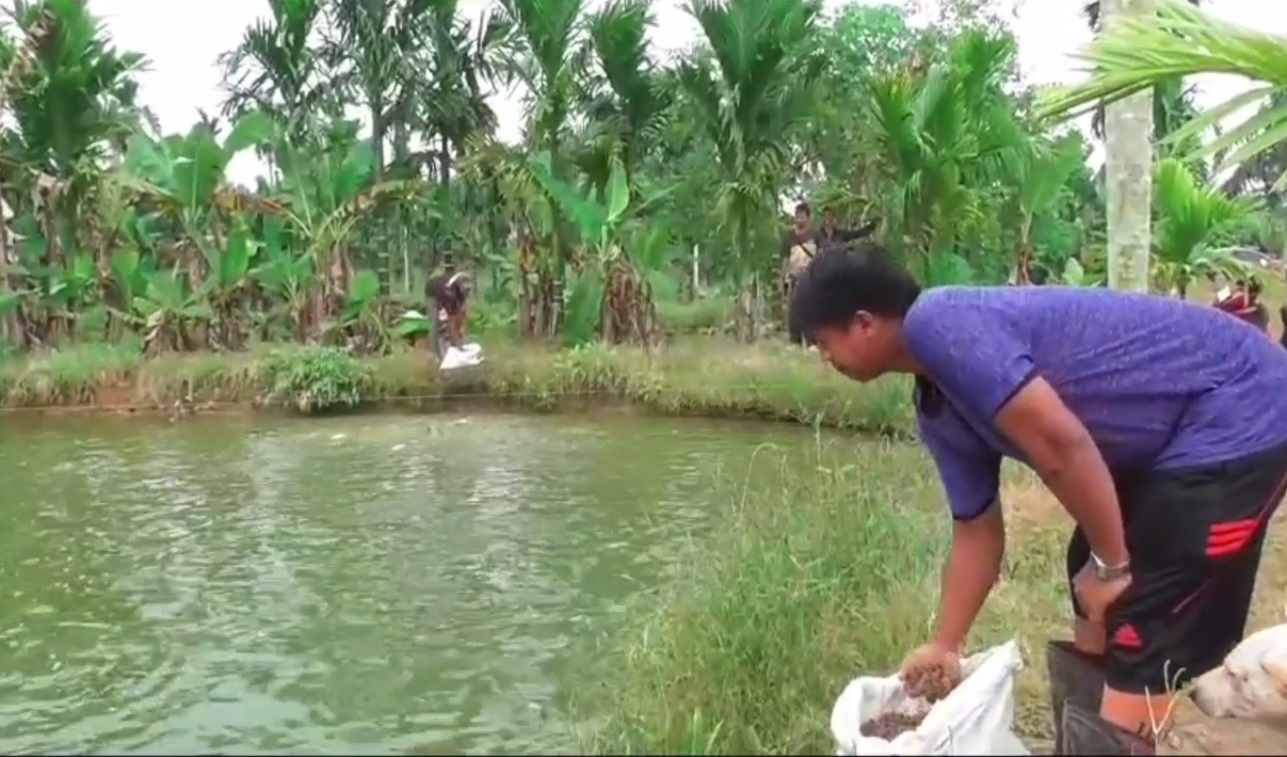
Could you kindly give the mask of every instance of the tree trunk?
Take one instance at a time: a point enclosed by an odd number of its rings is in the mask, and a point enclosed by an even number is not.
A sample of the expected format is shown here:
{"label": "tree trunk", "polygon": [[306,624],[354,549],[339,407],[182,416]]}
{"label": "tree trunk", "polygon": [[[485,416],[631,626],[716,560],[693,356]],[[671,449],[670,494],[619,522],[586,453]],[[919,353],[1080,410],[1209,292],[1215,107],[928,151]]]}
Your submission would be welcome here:
{"label": "tree trunk", "polygon": [[[1108,283],[1111,288],[1142,292],[1148,292],[1151,237],[1150,228],[1153,156],[1153,90],[1148,89],[1110,105],[1105,110],[1105,144],[1106,162]],[[1123,14],[1149,12],[1149,0],[1102,0],[1103,26],[1110,29]]]}
{"label": "tree trunk", "polygon": [[[387,127],[383,102],[374,97],[369,97],[372,125],[372,143],[375,161],[373,183],[379,184],[383,179],[385,168],[385,142]],[[389,246],[389,221],[387,212],[382,212],[380,223],[382,231],[377,250],[377,271],[380,297],[387,297],[391,291],[392,267]]]}

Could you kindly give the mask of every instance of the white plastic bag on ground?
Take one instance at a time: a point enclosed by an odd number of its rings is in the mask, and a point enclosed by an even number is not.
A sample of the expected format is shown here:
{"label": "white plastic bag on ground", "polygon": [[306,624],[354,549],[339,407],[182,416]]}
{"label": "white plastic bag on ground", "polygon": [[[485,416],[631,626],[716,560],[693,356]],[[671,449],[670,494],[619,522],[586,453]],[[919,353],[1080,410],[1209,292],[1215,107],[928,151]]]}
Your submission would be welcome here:
{"label": "white plastic bag on ground", "polygon": [[[931,707],[925,700],[906,698],[898,675],[883,678],[864,677],[853,680],[842,693],[833,708],[831,726],[839,755],[1030,755],[1013,732],[1014,680],[1023,663],[1016,643],[1011,641],[968,658],[962,662],[963,681],[953,692]],[[927,713],[920,726],[889,741],[861,735],[861,725],[890,711],[916,715]]]}
{"label": "white plastic bag on ground", "polygon": [[448,347],[440,364],[439,369],[443,371],[479,365],[484,361],[480,345],[476,343],[463,344],[460,348]]}

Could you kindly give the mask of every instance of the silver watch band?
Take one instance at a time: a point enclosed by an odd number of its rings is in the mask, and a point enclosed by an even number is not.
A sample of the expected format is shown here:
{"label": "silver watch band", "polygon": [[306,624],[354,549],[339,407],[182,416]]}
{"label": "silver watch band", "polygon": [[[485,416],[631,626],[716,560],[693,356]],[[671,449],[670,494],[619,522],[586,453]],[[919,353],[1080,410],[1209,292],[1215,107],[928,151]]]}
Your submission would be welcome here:
{"label": "silver watch band", "polygon": [[1096,576],[1099,580],[1106,581],[1114,580],[1130,573],[1130,561],[1127,560],[1117,565],[1110,565],[1103,561],[1099,556],[1092,552],[1091,557],[1095,570]]}

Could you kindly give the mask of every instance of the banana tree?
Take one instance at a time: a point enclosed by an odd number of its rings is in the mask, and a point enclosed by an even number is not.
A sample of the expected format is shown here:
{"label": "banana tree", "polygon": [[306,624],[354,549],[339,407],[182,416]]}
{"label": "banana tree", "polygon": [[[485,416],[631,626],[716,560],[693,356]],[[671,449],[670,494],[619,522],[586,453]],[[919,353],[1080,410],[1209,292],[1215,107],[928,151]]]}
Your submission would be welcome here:
{"label": "banana tree", "polygon": [[264,218],[260,253],[257,264],[250,271],[251,278],[258,286],[263,296],[252,313],[256,319],[260,338],[264,341],[273,341],[288,335],[300,343],[306,341],[308,334],[306,329],[308,296],[316,277],[314,260],[307,250],[300,252],[292,250],[285,221],[276,217]]}
{"label": "banana tree", "polygon": [[[371,215],[384,201],[413,199],[426,196],[424,183],[417,180],[375,181],[377,162],[375,147],[370,140],[338,139],[324,148],[299,147],[279,138],[275,151],[282,173],[280,204],[290,238],[308,257],[320,277],[305,293],[310,305],[296,314],[307,319],[300,327],[313,338],[320,336],[322,324],[334,318],[349,299],[354,267],[350,249],[351,237],[357,222]],[[429,216],[433,211],[420,209]]]}
{"label": "banana tree", "polygon": [[198,346],[192,332],[193,327],[206,324],[215,316],[205,298],[205,291],[193,291],[185,278],[178,276],[173,272],[153,272],[148,275],[144,293],[134,298],[132,305],[145,330],[143,347],[145,354],[153,355],[173,351],[189,351]]}
{"label": "banana tree", "polygon": [[1083,288],[1091,288],[1103,286],[1103,278],[1095,276],[1087,272],[1076,258],[1070,258],[1065,261],[1063,273],[1059,276],[1059,281],[1062,285]]}
{"label": "banana tree", "polygon": [[[385,323],[380,306],[381,300],[379,276],[373,270],[359,270],[353,276],[347,299],[336,318],[322,326],[322,334],[333,339],[346,339],[346,346],[365,352],[384,352],[393,342],[394,330]],[[399,336],[408,335],[404,321]]]}
{"label": "banana tree", "polygon": [[662,197],[657,194],[632,208],[628,176],[621,158],[613,158],[606,196],[600,200],[600,192],[591,180],[583,187],[575,187],[555,176],[550,166],[550,156],[543,152],[531,160],[532,175],[576,224],[582,239],[590,248],[569,292],[565,339],[572,344],[588,341],[597,325],[602,338],[613,343],[627,341],[648,344],[654,336],[655,312],[651,279],[661,272],[659,262],[664,246],[664,227],[654,226],[649,234],[626,234],[630,215],[637,215]]}
{"label": "banana tree", "polygon": [[1155,207],[1158,217],[1158,231],[1153,251],[1154,278],[1158,286],[1165,291],[1175,290],[1181,298],[1186,298],[1190,283],[1197,277],[1215,273],[1235,274],[1242,273],[1244,266],[1226,250],[1214,246],[1221,231],[1243,220],[1253,210],[1246,201],[1230,198],[1218,189],[1202,186],[1184,164],[1174,159],[1165,159],[1157,166],[1155,181]]}
{"label": "banana tree", "polygon": [[210,269],[203,290],[212,311],[211,326],[208,336],[209,346],[219,349],[237,350],[243,348],[246,335],[242,320],[246,294],[249,290],[251,265],[256,252],[256,245],[243,219],[235,218],[231,229],[220,248],[210,245],[203,247]]}

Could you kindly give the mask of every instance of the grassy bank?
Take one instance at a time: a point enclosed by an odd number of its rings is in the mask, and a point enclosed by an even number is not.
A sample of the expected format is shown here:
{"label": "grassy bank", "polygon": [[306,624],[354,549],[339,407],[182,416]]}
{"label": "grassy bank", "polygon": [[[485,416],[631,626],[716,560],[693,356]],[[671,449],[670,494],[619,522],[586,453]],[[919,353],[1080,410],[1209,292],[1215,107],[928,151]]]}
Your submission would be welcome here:
{"label": "grassy bank", "polygon": [[[595,753],[725,753],[832,754],[828,720],[838,691],[860,671],[887,672],[931,632],[941,563],[947,546],[948,524],[931,464],[913,445],[874,442],[856,448],[851,441],[818,446],[808,466],[787,457],[765,453],[743,480],[731,482],[724,528],[687,563],[686,576],[640,601],[627,632],[608,643],[616,650],[606,658],[618,666],[602,695],[578,705],[598,729],[586,735]],[[1062,536],[1046,531],[1019,550],[1011,550],[1005,584],[980,624],[979,644],[1013,636],[1016,623],[1029,650],[1063,621]],[[1046,726],[1040,698],[1027,697],[1022,718],[1031,735],[1041,737]]]}
{"label": "grassy bank", "polygon": [[426,405],[453,399],[477,398],[534,410],[551,410],[623,401],[646,411],[662,414],[787,420],[862,431],[897,432],[909,429],[910,413],[907,384],[895,380],[862,386],[841,379],[821,365],[816,355],[778,343],[742,345],[714,338],[692,338],[654,351],[596,346],[568,351],[499,344],[487,345],[485,365],[448,374],[439,373],[424,352],[409,351],[378,358],[356,358],[334,349],[271,347],[233,354],[199,353],[145,359],[135,347],[90,344],[73,349],[13,359],[0,363],[0,407],[13,408],[96,406],[108,409],[168,409],[178,405],[197,409],[237,402],[315,412],[378,404]]}
{"label": "grassy bank", "polygon": [[[589,725],[580,735],[586,749],[596,753],[671,754],[833,754],[828,718],[836,698],[852,677],[892,673],[908,651],[928,638],[934,626],[940,570],[948,541],[949,521],[931,462],[919,446],[891,441],[856,442],[845,440],[818,445],[803,465],[799,451],[761,454],[750,471],[728,481],[720,529],[689,556],[679,579],[637,601],[623,628],[607,638],[603,689],[579,696],[573,706]],[[1072,521],[1032,475],[1014,465],[1005,471],[1002,493],[1009,543],[1002,579],[986,606],[969,645],[975,650],[1013,637],[1019,640],[1026,664],[1017,681],[1016,730],[1035,753],[1049,753],[1052,728],[1043,650],[1046,639],[1069,637],[1070,612],[1063,556]],[[1186,702],[1176,710],[1173,754],[1240,754],[1283,751],[1287,740],[1239,722],[1210,723]],[[1277,519],[1261,572],[1251,629],[1281,622],[1283,589],[1287,586],[1287,531]]]}

